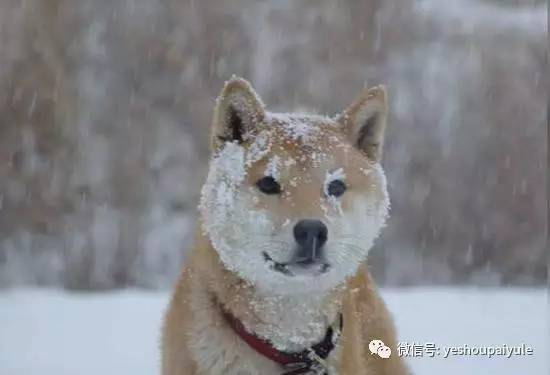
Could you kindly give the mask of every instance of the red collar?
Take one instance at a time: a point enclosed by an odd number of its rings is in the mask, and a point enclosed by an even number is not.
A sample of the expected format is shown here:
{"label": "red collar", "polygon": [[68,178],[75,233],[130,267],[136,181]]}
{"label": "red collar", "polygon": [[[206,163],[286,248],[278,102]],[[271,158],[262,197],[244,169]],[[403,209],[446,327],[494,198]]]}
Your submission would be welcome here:
{"label": "red collar", "polygon": [[[315,355],[322,359],[326,359],[335,346],[333,338],[334,334],[332,326],[328,328],[324,338],[322,341],[303,351],[291,353],[278,350],[268,341],[248,332],[245,328],[242,322],[235,317],[229,312],[220,306],[222,314],[227,322],[236,334],[254,350],[265,357],[291,370],[283,374],[286,375],[293,375],[302,374],[312,369],[321,363],[314,359]],[[340,316],[339,330],[342,330],[343,321],[341,313]]]}

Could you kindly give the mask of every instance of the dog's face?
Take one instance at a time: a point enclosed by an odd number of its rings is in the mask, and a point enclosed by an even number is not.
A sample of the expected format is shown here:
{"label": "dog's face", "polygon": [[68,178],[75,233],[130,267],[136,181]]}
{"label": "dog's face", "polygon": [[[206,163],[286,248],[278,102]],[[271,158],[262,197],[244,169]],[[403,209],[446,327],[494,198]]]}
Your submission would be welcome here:
{"label": "dog's face", "polygon": [[341,283],[348,276],[356,272],[383,226],[388,212],[389,202],[384,174],[379,162],[386,115],[386,99],[383,87],[367,90],[345,111],[335,119],[308,115],[284,115],[265,112],[263,105],[246,81],[234,79],[227,83],[218,101],[214,117],[213,132],[213,154],[206,184],[203,188],[200,208],[203,227],[226,268],[238,274],[264,293],[295,294],[327,290]]}

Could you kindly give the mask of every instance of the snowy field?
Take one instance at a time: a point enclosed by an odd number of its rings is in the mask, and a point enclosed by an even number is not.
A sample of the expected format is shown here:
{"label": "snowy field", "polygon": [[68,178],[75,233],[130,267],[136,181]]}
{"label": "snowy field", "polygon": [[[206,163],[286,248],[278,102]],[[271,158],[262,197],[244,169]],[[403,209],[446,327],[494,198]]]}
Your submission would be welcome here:
{"label": "snowy field", "polygon": [[[161,317],[169,295],[164,292],[127,291],[101,294],[73,294],[50,290],[15,290],[0,293],[0,375],[97,375],[124,374],[143,375],[158,374],[158,346]],[[456,346],[515,346],[525,344],[535,349],[533,355],[512,357],[456,356],[444,359],[443,356],[408,358],[415,374],[476,375],[514,375],[519,374],[544,375],[549,373],[549,348],[548,303],[546,290],[514,289],[510,290],[442,289],[413,289],[409,290],[383,290],[385,297],[395,316],[402,342],[425,344],[430,341],[440,348]]]}

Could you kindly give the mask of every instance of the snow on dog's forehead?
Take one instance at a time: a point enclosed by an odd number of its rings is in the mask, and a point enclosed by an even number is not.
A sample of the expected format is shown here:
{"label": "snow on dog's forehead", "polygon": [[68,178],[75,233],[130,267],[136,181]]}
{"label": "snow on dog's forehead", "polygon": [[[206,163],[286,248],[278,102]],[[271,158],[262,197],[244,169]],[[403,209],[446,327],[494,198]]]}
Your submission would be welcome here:
{"label": "snow on dog's forehead", "polygon": [[319,140],[322,135],[324,130],[338,130],[338,124],[333,120],[327,117],[318,115],[306,114],[271,113],[267,113],[266,120],[269,126],[281,131],[283,137],[284,137],[288,140],[299,142],[304,145],[312,146]]}
{"label": "snow on dog's forehead", "polygon": [[264,126],[256,137],[249,148],[249,154],[254,156],[248,160],[259,160],[265,157],[269,162],[265,174],[278,178],[273,172],[282,169],[287,170],[294,165],[300,167],[301,174],[307,174],[307,168],[321,168],[315,173],[322,173],[341,168],[355,168],[367,174],[369,169],[376,167],[376,163],[371,161],[357,148],[352,144],[341,123],[334,119],[326,116],[307,114],[266,113]]}
{"label": "snow on dog's forehead", "polygon": [[[261,170],[256,168],[256,172],[278,179],[283,170],[289,171],[293,166],[334,167],[344,167],[350,160],[351,153],[356,155],[360,154],[349,142],[338,122],[328,117],[317,115],[307,114],[267,113],[262,122],[250,133],[246,135],[244,144],[228,143],[213,158],[210,169],[215,169],[235,186],[243,182],[251,167],[258,165],[262,166]],[[339,162],[339,155],[346,157]],[[301,169],[302,173],[306,173],[305,169]]]}
{"label": "snow on dog's forehead", "polygon": [[[261,160],[266,160],[264,175],[270,175],[277,178],[282,169],[286,169],[297,164],[312,162],[316,165],[330,157],[330,150],[325,146],[337,144],[347,147],[341,136],[341,130],[337,122],[327,117],[317,115],[270,113],[266,113],[263,126],[259,126],[253,137],[250,138],[250,142],[247,146],[233,142],[228,142],[211,160],[207,181],[202,192],[201,207],[208,212],[215,207],[219,214],[229,214],[232,208],[237,189],[247,177],[249,168]],[[280,148],[291,144],[293,151],[285,155],[279,155]]]}

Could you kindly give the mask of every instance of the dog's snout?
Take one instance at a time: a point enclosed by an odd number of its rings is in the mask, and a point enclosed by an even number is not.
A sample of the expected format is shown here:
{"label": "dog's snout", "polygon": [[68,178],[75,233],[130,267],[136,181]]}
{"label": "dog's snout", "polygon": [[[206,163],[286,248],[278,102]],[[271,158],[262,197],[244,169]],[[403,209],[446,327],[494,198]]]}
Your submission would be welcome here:
{"label": "dog's snout", "polygon": [[319,249],[326,243],[328,235],[328,230],[325,224],[319,220],[300,220],[294,227],[293,232],[295,240],[299,246],[300,250],[299,253],[299,262],[308,263],[315,261],[319,257],[320,253]]}

